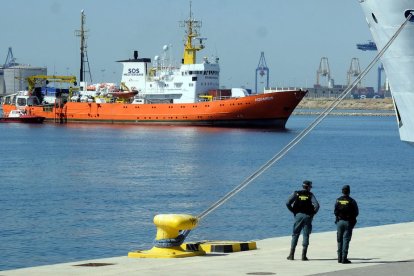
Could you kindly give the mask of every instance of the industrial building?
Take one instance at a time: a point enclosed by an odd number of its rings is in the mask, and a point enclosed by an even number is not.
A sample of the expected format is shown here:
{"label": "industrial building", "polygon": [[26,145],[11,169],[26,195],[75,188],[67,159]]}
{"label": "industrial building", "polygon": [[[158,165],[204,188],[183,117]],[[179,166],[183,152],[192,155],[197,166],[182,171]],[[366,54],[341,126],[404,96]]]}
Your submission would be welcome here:
{"label": "industrial building", "polygon": [[47,75],[47,71],[46,67],[35,67],[28,65],[19,65],[10,67],[2,69],[4,72],[5,94],[9,94],[14,93],[18,91],[27,90],[28,85],[27,81],[27,77],[37,75]]}
{"label": "industrial building", "polygon": [[0,96],[14,93],[22,90],[26,90],[28,86],[27,77],[35,75],[47,75],[47,67],[36,67],[29,65],[25,65],[17,63],[13,55],[11,46],[9,47],[8,54],[6,60],[4,64],[0,69]]}

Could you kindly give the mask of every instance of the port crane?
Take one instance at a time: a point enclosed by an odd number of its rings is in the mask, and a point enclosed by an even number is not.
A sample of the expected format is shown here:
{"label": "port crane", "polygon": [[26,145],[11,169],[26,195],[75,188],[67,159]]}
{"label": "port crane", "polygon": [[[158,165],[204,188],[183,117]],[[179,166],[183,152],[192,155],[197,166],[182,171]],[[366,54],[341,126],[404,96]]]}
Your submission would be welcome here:
{"label": "port crane", "polygon": [[[350,67],[347,73],[347,85],[349,86],[352,82],[352,78],[355,77],[355,78],[359,76],[361,72],[359,61],[359,59],[357,58],[352,58],[351,62]],[[357,84],[357,87],[361,87],[362,85],[362,84],[360,80]]]}
{"label": "port crane", "polygon": [[255,93],[258,93],[258,77],[262,78],[266,78],[266,83],[265,87],[268,88],[269,86],[269,69],[267,66],[264,54],[264,53],[262,50],[258,65],[256,69],[255,80]]}
{"label": "port crane", "polygon": [[331,74],[328,59],[327,57],[322,57],[320,63],[318,71],[317,69],[316,84],[317,86],[321,86],[320,82],[320,78],[322,77],[326,77],[328,85],[328,87],[331,82]]}
{"label": "port crane", "polygon": [[3,68],[7,68],[18,65],[17,61],[16,63],[16,58],[14,58],[12,50],[12,47],[9,47],[8,49],[8,53],[4,64],[3,67]]}

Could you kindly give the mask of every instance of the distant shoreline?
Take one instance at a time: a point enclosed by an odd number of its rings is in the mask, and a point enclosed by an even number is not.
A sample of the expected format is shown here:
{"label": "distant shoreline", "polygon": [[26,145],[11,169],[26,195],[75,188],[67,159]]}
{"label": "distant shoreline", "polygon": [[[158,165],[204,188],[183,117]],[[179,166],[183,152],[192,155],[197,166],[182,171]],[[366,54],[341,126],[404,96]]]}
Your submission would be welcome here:
{"label": "distant shoreline", "polygon": [[[393,103],[391,98],[387,98],[383,99],[345,99],[329,114],[336,116],[394,116],[394,108]],[[332,104],[334,100],[333,98],[304,98],[298,105],[292,115],[318,115],[324,110]],[[363,112],[358,112],[358,110],[365,111]],[[344,110],[348,110],[347,112]]]}

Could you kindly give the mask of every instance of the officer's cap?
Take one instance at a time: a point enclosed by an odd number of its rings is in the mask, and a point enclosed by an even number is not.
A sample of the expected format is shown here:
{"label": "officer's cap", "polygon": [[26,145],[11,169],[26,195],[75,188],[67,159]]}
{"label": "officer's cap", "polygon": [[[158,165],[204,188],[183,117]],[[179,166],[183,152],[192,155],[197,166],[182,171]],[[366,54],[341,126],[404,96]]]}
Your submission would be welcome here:
{"label": "officer's cap", "polygon": [[342,188],[342,192],[345,194],[349,194],[350,192],[350,186],[348,185],[344,185]]}
{"label": "officer's cap", "polygon": [[313,187],[312,186],[312,181],[306,180],[304,181],[303,182],[303,186]]}

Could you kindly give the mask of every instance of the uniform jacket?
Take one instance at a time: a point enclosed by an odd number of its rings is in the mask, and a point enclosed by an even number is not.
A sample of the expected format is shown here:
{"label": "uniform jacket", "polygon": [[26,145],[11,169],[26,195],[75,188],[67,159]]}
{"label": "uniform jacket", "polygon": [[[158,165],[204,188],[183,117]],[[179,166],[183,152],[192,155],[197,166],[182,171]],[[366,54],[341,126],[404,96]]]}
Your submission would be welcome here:
{"label": "uniform jacket", "polygon": [[319,208],[319,204],[315,196],[311,192],[304,189],[300,191],[295,191],[288,199],[286,203],[287,208],[293,213],[296,215],[298,213],[302,213],[307,214],[312,216],[316,214],[318,212]]}
{"label": "uniform jacket", "polygon": [[359,211],[357,203],[354,199],[347,195],[343,195],[336,200],[335,206],[334,213],[336,217],[336,222],[340,220],[350,221],[349,222],[353,225],[357,224],[356,223],[356,219],[359,214]]}

